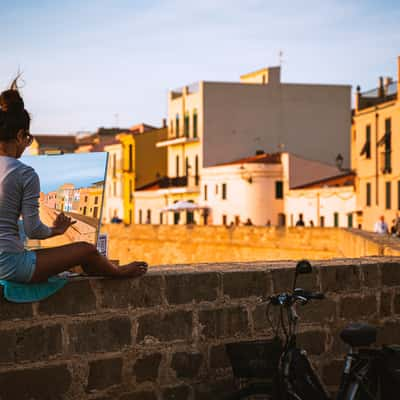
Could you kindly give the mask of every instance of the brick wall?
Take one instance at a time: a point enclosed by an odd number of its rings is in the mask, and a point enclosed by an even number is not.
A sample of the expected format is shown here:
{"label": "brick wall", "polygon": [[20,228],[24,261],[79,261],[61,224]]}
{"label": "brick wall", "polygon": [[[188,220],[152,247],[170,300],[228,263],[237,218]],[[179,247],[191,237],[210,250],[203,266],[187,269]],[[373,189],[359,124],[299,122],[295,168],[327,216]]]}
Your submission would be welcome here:
{"label": "brick wall", "polygon": [[[262,338],[271,335],[264,317],[265,306],[258,303],[257,296],[266,295],[288,289],[292,282],[294,262],[255,263],[209,264],[187,266],[155,267],[141,280],[77,279],[70,283],[56,295],[41,303],[16,305],[0,300],[0,398],[6,400],[58,399],[137,400],[187,400],[220,399],[233,388],[232,374],[224,352],[224,343],[252,338]],[[317,263],[312,275],[300,277],[299,286],[326,292],[327,299],[298,309],[302,318],[299,339],[309,353],[331,390],[337,382],[344,350],[337,334],[349,321],[364,320],[380,326],[379,343],[400,343],[400,258],[364,258],[364,259],[325,261]]]}

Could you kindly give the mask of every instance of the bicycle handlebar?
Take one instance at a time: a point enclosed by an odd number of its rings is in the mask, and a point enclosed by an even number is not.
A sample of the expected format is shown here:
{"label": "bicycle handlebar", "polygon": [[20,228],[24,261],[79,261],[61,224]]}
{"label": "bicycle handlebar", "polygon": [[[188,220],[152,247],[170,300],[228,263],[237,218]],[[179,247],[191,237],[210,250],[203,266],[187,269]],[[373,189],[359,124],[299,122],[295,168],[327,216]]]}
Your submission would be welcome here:
{"label": "bicycle handlebar", "polygon": [[301,289],[295,289],[293,293],[282,293],[274,296],[270,296],[269,299],[270,304],[278,306],[291,305],[298,301],[304,304],[311,300],[321,300],[325,298],[324,294],[320,292],[314,292],[308,291]]}

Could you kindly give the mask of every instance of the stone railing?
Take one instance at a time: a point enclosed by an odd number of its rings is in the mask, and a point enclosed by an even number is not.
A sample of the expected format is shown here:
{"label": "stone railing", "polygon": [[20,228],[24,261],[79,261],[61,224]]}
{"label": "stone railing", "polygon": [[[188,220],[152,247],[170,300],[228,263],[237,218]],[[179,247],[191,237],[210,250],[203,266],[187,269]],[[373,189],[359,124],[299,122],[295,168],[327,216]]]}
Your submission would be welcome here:
{"label": "stone railing", "polygon": [[[294,262],[257,263],[215,264],[151,268],[148,275],[139,280],[76,279],[54,296],[40,303],[30,304],[11,304],[1,299],[0,344],[0,399],[31,399],[178,400],[223,399],[234,387],[233,376],[223,347],[228,342],[268,337],[271,333],[265,318],[265,305],[259,303],[259,297],[289,289],[292,283]],[[301,319],[299,341],[307,349],[326,384],[332,391],[337,383],[345,348],[337,335],[349,321],[362,320],[379,325],[379,343],[400,343],[400,259],[380,258],[327,261],[315,263],[314,273],[300,277],[298,286],[323,291],[327,299],[299,308]]]}

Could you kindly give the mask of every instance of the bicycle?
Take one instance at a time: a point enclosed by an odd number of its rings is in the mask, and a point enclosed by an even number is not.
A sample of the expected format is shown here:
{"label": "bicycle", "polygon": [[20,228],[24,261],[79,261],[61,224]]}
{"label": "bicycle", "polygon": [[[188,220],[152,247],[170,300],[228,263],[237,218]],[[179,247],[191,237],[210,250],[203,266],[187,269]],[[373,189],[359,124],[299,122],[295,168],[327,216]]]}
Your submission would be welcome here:
{"label": "bicycle", "polygon": [[[311,301],[324,299],[324,294],[296,288],[298,274],[307,274],[312,272],[311,264],[305,260],[301,260],[296,267],[292,292],[279,294],[268,298],[266,316],[274,334],[273,339],[233,343],[226,344],[226,351],[230,360],[235,378],[240,379],[240,389],[228,398],[231,400],[332,400],[308,359],[306,351],[296,345],[296,331],[299,319],[296,309],[297,304],[307,305]],[[364,323],[352,323],[340,333],[341,338],[349,347],[345,360],[340,384],[336,400],[389,400],[400,399],[400,393],[396,393],[400,388],[400,346],[384,346],[380,349],[369,347],[376,342],[377,328]],[[279,307],[279,316],[275,326],[270,315],[271,307]],[[245,378],[246,384],[241,384]]]}

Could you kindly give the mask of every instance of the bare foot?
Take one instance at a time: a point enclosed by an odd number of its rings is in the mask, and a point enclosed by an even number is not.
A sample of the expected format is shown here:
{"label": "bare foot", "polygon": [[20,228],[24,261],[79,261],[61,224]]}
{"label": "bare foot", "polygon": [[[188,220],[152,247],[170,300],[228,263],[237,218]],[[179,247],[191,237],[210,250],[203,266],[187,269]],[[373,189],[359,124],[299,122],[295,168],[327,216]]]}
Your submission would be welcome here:
{"label": "bare foot", "polygon": [[125,265],[118,268],[119,276],[124,278],[126,277],[135,278],[139,277],[143,275],[147,272],[148,265],[146,262],[140,261],[136,261]]}

